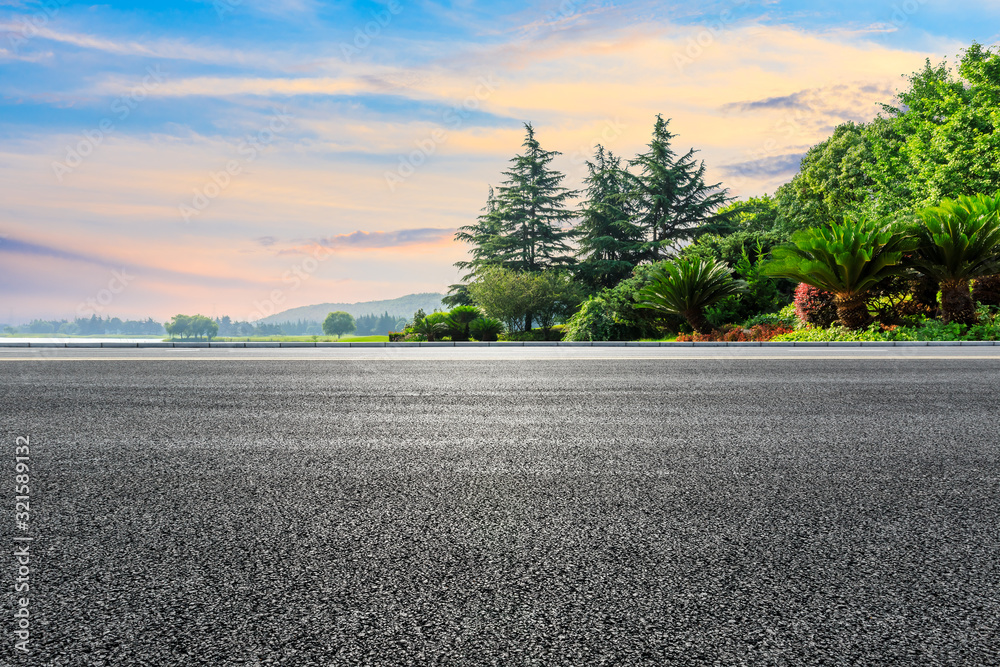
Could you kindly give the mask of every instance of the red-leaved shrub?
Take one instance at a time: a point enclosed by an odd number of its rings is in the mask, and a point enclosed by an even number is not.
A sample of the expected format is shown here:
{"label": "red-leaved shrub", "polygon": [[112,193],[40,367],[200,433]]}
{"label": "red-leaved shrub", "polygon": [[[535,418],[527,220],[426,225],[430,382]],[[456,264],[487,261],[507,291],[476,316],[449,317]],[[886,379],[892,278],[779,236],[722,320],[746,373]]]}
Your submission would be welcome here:
{"label": "red-leaved shrub", "polygon": [[801,282],[794,292],[794,301],[797,315],[803,323],[810,324],[823,328],[829,327],[836,321],[838,316],[833,294]]}
{"label": "red-leaved shrub", "polygon": [[784,325],[760,324],[747,329],[733,326],[724,327],[716,330],[709,334],[679,334],[676,339],[679,342],[714,342],[718,341],[733,342],[766,342],[781,334],[790,333],[793,329]]}

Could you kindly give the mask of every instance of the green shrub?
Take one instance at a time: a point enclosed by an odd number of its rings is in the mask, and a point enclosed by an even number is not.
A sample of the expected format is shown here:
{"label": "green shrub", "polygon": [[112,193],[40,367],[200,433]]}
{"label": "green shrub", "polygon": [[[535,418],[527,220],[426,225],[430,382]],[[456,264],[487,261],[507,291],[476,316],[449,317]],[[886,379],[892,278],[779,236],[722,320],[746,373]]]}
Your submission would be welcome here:
{"label": "green shrub", "polygon": [[635,267],[631,277],[612,288],[603,289],[584,303],[578,311],[567,320],[565,340],[580,341],[659,339],[663,337],[663,330],[677,331],[683,324],[683,319],[678,316],[663,317],[650,310],[638,308],[634,298],[635,293],[649,282],[649,277],[655,266],[650,263]]}
{"label": "green shrub", "polygon": [[469,323],[470,336],[477,341],[490,342],[497,341],[499,335],[504,329],[503,322],[497,319],[484,317],[480,317]]}
{"label": "green shrub", "polygon": [[732,323],[743,322],[757,315],[771,313],[789,302],[789,298],[779,289],[779,282],[791,286],[790,282],[783,279],[775,280],[765,274],[764,270],[766,253],[763,245],[759,240],[752,255],[745,246],[741,247],[741,253],[733,267],[734,271],[744,282],[744,288],[742,293],[726,297],[705,310],[705,314],[710,323],[717,327]]}
{"label": "green shrub", "polygon": [[790,305],[775,313],[765,313],[753,316],[743,322],[742,328],[749,329],[758,325],[783,326],[791,328],[796,328],[802,324],[796,315],[794,303]]}
{"label": "green shrub", "polygon": [[522,332],[518,331],[512,332],[505,332],[500,335],[499,340],[507,342],[538,342],[544,340],[544,335],[541,331],[535,330],[528,332]]}
{"label": "green shrub", "polygon": [[441,339],[448,335],[450,330],[447,323],[445,314],[436,312],[429,315],[414,324],[412,328],[412,333],[422,336],[429,342],[433,342]]}
{"label": "green shrub", "polygon": [[565,326],[565,341],[599,341],[616,340],[621,329],[614,320],[612,307],[604,297],[598,295],[585,301],[578,312],[569,319]]}
{"label": "green shrub", "polygon": [[564,339],[565,331],[565,325],[555,325],[547,331],[542,328],[536,328],[529,332],[506,332],[500,335],[500,341],[525,342],[554,341],[559,341]]}
{"label": "green shrub", "polygon": [[872,325],[866,329],[854,330],[843,327],[818,328],[808,327],[800,329],[790,333],[783,334],[772,339],[775,342],[785,342],[790,341],[801,342],[882,341],[893,340],[877,325]]}
{"label": "green shrub", "polygon": [[478,318],[482,317],[482,313],[477,307],[468,305],[454,307],[446,316],[445,321],[449,328],[451,336],[454,341],[465,341],[469,340],[471,333],[469,327],[470,323]]}
{"label": "green shrub", "polygon": [[389,342],[424,342],[428,340],[424,335],[411,332],[389,332]]}
{"label": "green shrub", "polygon": [[678,259],[657,264],[650,275],[651,281],[634,295],[638,308],[647,308],[661,314],[683,316],[696,331],[705,334],[712,332],[712,326],[705,316],[705,309],[727,297],[740,294],[745,289],[745,281],[734,281],[725,265],[712,259],[696,257],[683,257]]}
{"label": "green shrub", "polygon": [[854,341],[991,341],[1000,340],[1000,311],[984,307],[979,310],[979,323],[971,326],[955,322],[945,323],[935,319],[926,319],[915,325],[909,326],[890,326],[874,324],[863,330],[850,330],[842,327],[820,328],[805,328],[776,337],[774,341],[817,341],[821,342]]}

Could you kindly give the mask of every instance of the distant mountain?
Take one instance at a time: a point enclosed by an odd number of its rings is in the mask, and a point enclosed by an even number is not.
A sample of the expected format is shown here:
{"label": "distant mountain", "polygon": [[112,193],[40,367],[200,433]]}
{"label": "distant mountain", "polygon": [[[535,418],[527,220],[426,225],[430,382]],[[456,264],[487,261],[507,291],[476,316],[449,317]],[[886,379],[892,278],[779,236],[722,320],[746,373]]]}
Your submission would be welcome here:
{"label": "distant mountain", "polygon": [[409,318],[419,309],[423,309],[427,314],[437,310],[447,310],[441,301],[444,295],[437,293],[422,293],[409,295],[389,300],[362,302],[349,304],[343,303],[329,303],[298,307],[283,311],[260,320],[260,322],[272,324],[300,320],[321,323],[331,311],[346,311],[356,318],[365,315],[381,315],[386,312],[393,316],[401,318]]}

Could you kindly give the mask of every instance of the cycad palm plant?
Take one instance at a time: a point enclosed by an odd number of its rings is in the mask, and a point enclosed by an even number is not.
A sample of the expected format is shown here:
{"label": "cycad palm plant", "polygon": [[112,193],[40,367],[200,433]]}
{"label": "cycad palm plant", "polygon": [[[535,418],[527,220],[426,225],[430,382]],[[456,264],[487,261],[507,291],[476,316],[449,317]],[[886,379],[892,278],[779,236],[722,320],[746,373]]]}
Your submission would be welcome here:
{"label": "cycad palm plant", "polygon": [[671,261],[665,261],[650,273],[651,282],[636,293],[636,307],[652,309],[663,314],[678,314],[684,317],[697,332],[704,334],[710,333],[712,329],[704,314],[706,308],[726,297],[742,292],[745,283],[733,279],[727,266],[711,259],[698,257],[686,257]]}
{"label": "cycad palm plant", "polygon": [[1000,306],[1000,275],[994,274],[976,278],[973,287],[973,298],[978,302],[985,305],[994,306]]}
{"label": "cycad palm plant", "polygon": [[460,341],[468,341],[470,336],[469,324],[482,316],[480,310],[474,306],[469,305],[467,306],[458,306],[452,309],[449,313],[446,322],[451,330],[453,340]]}
{"label": "cycad palm plant", "polygon": [[471,336],[480,341],[497,341],[500,333],[503,331],[503,324],[500,320],[492,318],[481,317],[472,321],[469,326]]}
{"label": "cycad palm plant", "polygon": [[768,275],[796,280],[834,294],[838,317],[843,325],[852,329],[863,329],[871,320],[865,297],[866,292],[885,278],[907,272],[903,254],[914,250],[919,242],[912,230],[896,224],[866,219],[847,220],[842,223],[804,229],[792,235],[790,244],[776,248],[772,252],[773,259],[764,269]]}
{"label": "cycad palm plant", "polygon": [[939,206],[926,208],[918,212],[923,223],[920,230],[921,244],[916,255],[915,266],[921,273],[939,281],[941,293],[941,313],[944,321],[973,325],[977,319],[975,306],[970,289],[970,280],[1000,272],[1000,195],[996,198],[980,195],[973,197],[962,196],[954,200],[945,198]]}
{"label": "cycad palm plant", "polygon": [[429,316],[416,323],[413,327],[413,331],[418,334],[422,335],[426,338],[428,342],[434,342],[436,339],[447,335],[449,329],[447,324],[441,321],[437,321]]}

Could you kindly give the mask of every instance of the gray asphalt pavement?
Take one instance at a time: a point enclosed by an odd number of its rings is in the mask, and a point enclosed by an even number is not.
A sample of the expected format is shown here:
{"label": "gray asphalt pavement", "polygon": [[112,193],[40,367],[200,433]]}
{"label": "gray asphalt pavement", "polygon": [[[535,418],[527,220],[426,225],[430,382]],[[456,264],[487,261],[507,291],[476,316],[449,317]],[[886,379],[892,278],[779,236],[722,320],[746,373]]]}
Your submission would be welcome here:
{"label": "gray asphalt pavement", "polygon": [[[252,358],[198,351],[125,356],[111,349],[33,357],[17,349],[0,354],[0,406],[5,505],[0,518],[4,628],[0,664],[32,665],[1000,665],[1000,356],[964,349],[843,354],[836,350],[707,354],[598,351],[456,358],[432,350],[372,358],[263,353]],[[14,651],[15,536],[31,535],[30,654]],[[30,529],[15,528],[13,486],[16,437],[30,437]]]}

